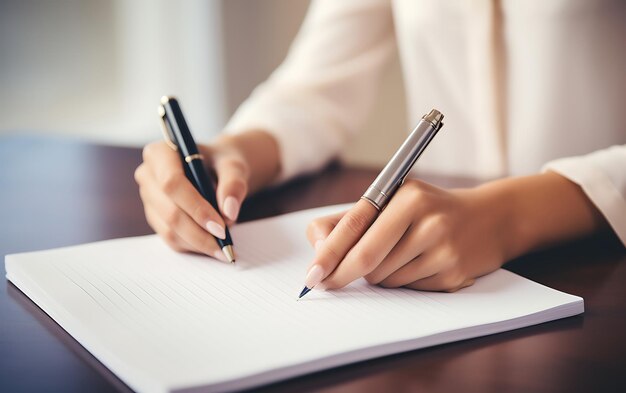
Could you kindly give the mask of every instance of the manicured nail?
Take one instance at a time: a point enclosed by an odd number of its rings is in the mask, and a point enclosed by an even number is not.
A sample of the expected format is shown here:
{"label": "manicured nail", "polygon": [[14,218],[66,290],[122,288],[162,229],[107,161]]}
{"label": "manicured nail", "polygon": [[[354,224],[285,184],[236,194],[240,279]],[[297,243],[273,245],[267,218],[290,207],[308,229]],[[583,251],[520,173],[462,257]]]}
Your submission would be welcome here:
{"label": "manicured nail", "polygon": [[225,198],[223,206],[226,217],[235,222],[237,218],[239,213],[240,205],[238,201],[234,198],[235,197],[229,196]]}
{"label": "manicured nail", "polygon": [[207,230],[213,235],[221,239],[225,239],[225,229],[215,221],[208,221],[206,225]]}
{"label": "manicured nail", "polygon": [[324,240],[320,239],[315,242],[314,247],[316,251],[320,251],[319,250],[323,243],[323,241]]}
{"label": "manicured nail", "polygon": [[213,255],[215,258],[224,262],[228,262],[225,256],[221,250],[216,250],[213,254]]}
{"label": "manicured nail", "polygon": [[321,266],[316,264],[310,269],[305,279],[305,283],[306,287],[311,288],[313,288],[321,282],[323,278],[323,270]]}

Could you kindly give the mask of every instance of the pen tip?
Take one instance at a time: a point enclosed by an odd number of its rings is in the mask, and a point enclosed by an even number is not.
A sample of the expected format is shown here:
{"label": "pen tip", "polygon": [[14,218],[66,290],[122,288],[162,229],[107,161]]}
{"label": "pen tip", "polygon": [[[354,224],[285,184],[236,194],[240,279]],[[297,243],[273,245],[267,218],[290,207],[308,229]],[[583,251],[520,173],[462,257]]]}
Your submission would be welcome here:
{"label": "pen tip", "polygon": [[222,248],[222,250],[226,258],[229,262],[234,264],[235,262],[235,255],[233,249],[231,245],[227,245]]}
{"label": "pen tip", "polygon": [[299,295],[298,300],[302,298],[304,296],[309,292],[311,291],[311,289],[305,286]]}

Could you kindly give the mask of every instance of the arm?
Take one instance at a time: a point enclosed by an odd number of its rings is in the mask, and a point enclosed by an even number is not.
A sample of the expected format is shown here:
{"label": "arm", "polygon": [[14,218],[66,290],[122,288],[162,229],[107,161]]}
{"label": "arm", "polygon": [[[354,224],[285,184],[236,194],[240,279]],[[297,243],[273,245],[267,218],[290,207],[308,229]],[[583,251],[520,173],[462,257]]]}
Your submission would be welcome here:
{"label": "arm", "polygon": [[626,145],[616,145],[607,149],[601,150],[582,156],[565,158],[553,161],[547,164],[544,169],[553,171],[568,179],[579,186],[582,191],[593,204],[597,208],[624,245],[626,245]]}
{"label": "arm", "polygon": [[366,115],[375,96],[378,77],[393,49],[393,29],[389,0],[323,0],[314,2],[286,60],[266,83],[261,85],[239,109],[226,128],[226,133],[214,143],[199,147],[215,170],[218,180],[216,193],[221,216],[200,196],[186,179],[176,156],[164,143],[154,143],[144,148],[144,162],[135,173],[148,223],[171,247],[180,251],[190,251],[222,257],[210,233],[219,237],[224,233],[224,225],[236,220],[241,204],[249,190],[255,190],[274,181],[281,180],[321,167],[338,152],[350,133],[356,131]]}
{"label": "arm", "polygon": [[[307,287],[339,288],[362,276],[372,283],[388,287],[404,286],[417,289],[453,291],[472,284],[477,277],[493,271],[509,260],[542,247],[582,237],[612,228],[623,241],[626,218],[626,147],[613,148],[551,164],[577,178],[578,184],[551,170],[537,175],[497,180],[472,189],[444,190],[416,180],[407,181],[394,196],[385,210],[378,214],[368,203],[360,201],[345,214],[321,218],[311,224],[307,236],[317,250],[306,279]],[[586,172],[596,176],[585,177]]]}
{"label": "arm", "polygon": [[242,104],[224,130],[230,134],[237,134],[251,130],[264,130],[275,138],[279,147],[281,166],[278,180],[284,180],[299,174],[319,169],[340,151],[352,134],[356,133],[367,117],[375,98],[381,74],[393,52],[395,43],[390,2],[386,0],[322,0],[313,2],[286,59],[267,81],[257,87],[249,98]]}
{"label": "arm", "polygon": [[566,178],[552,171],[532,176],[506,179],[491,182],[477,188],[476,193],[481,195],[495,210],[502,209],[502,216],[506,218],[505,229],[506,237],[503,237],[504,262],[538,249],[566,241],[587,236],[600,231],[606,231],[609,227],[606,220],[579,186]]}

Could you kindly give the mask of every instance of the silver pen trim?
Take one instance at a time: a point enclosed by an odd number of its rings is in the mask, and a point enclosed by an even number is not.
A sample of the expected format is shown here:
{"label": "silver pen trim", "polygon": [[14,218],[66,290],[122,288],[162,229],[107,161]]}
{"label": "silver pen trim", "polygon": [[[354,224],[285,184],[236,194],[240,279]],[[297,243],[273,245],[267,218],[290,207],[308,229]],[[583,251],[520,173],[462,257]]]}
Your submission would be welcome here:
{"label": "silver pen trim", "polygon": [[378,210],[382,210],[388,201],[402,184],[414,164],[433,138],[443,125],[442,121],[444,116],[438,111],[433,109],[428,114],[423,116],[421,120],[415,128],[406,139],[364,194],[362,198],[373,204]]}

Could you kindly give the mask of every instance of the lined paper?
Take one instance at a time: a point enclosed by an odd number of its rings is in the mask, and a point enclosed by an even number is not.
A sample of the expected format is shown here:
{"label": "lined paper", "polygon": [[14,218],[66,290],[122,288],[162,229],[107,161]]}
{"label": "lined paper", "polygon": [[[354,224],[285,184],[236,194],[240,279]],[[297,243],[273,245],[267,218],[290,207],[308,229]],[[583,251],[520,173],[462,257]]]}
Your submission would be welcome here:
{"label": "lined paper", "polygon": [[314,218],[340,210],[347,206],[331,206],[239,225],[231,228],[238,256],[236,265],[219,262],[203,256],[175,253],[155,235],[112,240],[61,249],[6,256],[5,261],[8,278],[106,366],[132,388],[139,391],[165,391],[202,389],[215,390],[241,389],[356,361],[526,326],[583,312],[582,298],[556,291],[503,270],[479,279],[475,285],[452,294],[378,288],[360,280],[339,291],[313,291],[299,302],[295,300],[301,288],[306,268],[314,254],[305,237],[306,225]]}

